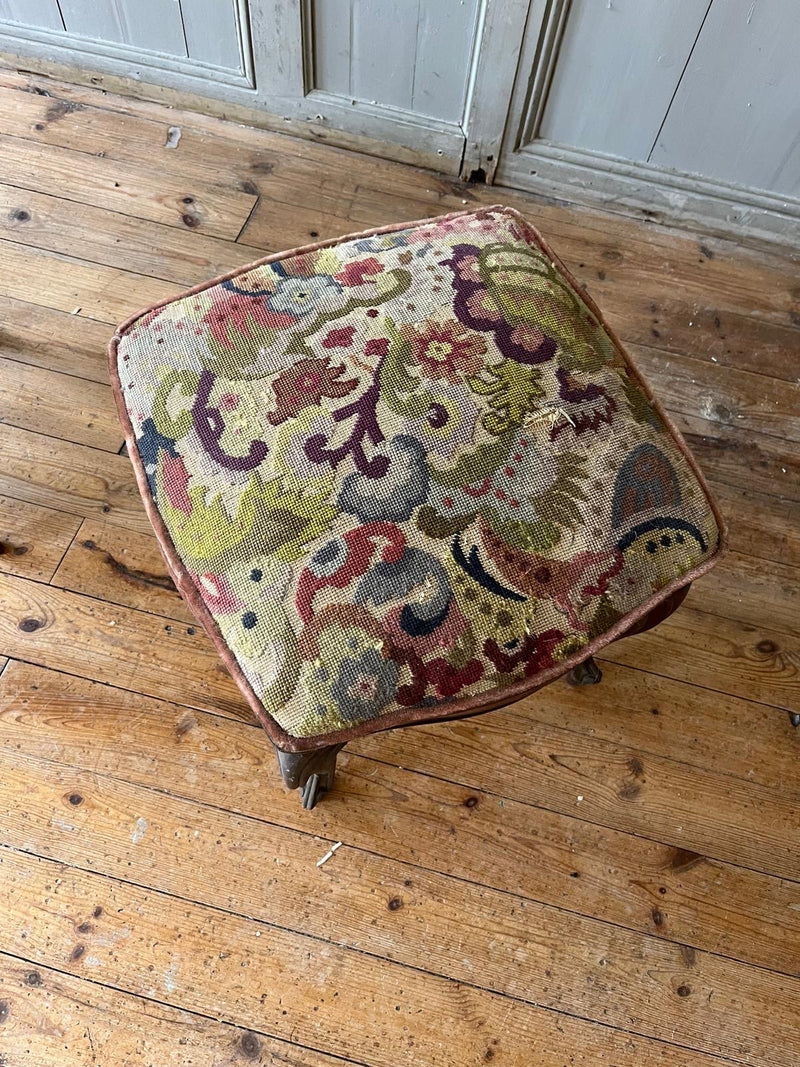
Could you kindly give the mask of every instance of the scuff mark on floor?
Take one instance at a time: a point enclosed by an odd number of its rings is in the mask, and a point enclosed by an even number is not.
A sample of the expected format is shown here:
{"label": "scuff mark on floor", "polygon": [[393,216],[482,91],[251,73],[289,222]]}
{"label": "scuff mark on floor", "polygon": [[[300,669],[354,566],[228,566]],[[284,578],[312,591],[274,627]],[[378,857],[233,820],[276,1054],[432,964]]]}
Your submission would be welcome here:
{"label": "scuff mark on floor", "polygon": [[138,817],[134,828],[131,834],[131,839],[132,843],[137,844],[142,840],[147,830],[148,826],[147,820],[142,817]]}
{"label": "scuff mark on floor", "polygon": [[166,992],[171,993],[175,991],[177,987],[177,974],[179,967],[179,956],[173,955],[169,966],[164,976],[163,985]]}

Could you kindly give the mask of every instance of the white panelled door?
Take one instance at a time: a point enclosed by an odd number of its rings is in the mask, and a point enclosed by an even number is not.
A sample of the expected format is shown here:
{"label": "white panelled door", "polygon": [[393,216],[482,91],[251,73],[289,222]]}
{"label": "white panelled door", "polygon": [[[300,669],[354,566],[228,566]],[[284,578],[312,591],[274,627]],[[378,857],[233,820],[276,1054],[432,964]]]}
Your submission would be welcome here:
{"label": "white panelled door", "polygon": [[251,122],[254,111],[264,114],[264,123],[339,145],[361,148],[451,174],[509,185],[653,217],[747,225],[760,233],[789,240],[800,230],[800,0],[69,0],[0,0],[0,50],[93,69],[222,100],[227,113]]}
{"label": "white panelled door", "polygon": [[[388,155],[459,174],[471,130],[486,124],[487,108],[475,109],[476,90],[491,94],[496,115],[492,123],[495,153],[489,152],[489,170],[496,155],[514,73],[513,50],[493,54],[482,47],[502,25],[513,31],[506,39],[521,41],[527,0],[0,0],[0,50],[28,52],[63,63],[74,63],[259,109],[291,124],[308,124],[313,135],[333,142],[357,144],[362,137],[389,146]],[[474,156],[477,139],[469,141]]]}
{"label": "white panelled door", "polygon": [[228,86],[251,92],[254,84],[246,0],[0,0],[0,46],[3,50],[27,53],[59,62],[77,64],[146,81],[195,89],[203,84],[208,92],[218,96]]}
{"label": "white panelled door", "polygon": [[645,215],[731,229],[743,227],[758,235],[791,243],[800,237],[800,3],[791,0],[531,0],[498,174],[503,183],[551,195]]}

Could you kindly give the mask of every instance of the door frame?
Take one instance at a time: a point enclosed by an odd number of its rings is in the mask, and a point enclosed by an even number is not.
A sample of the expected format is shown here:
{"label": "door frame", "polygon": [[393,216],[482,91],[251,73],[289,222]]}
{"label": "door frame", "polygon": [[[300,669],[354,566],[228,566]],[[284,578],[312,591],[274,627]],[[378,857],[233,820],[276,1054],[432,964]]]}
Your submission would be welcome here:
{"label": "door frame", "polygon": [[498,184],[561,200],[591,206],[648,220],[727,234],[747,233],[748,237],[795,246],[800,242],[800,200],[697,175],[668,170],[652,163],[636,162],[539,138],[538,133],[572,0],[530,0],[527,21],[523,36],[495,178]]}

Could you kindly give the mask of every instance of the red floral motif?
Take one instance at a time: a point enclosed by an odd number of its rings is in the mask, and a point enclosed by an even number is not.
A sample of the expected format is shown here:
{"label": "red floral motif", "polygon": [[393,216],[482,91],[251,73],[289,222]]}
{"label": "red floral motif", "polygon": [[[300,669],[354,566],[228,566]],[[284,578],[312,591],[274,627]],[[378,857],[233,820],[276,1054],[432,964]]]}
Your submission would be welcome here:
{"label": "red floral motif", "polygon": [[375,256],[366,259],[348,263],[342,270],[335,275],[336,280],[346,287],[353,287],[365,285],[365,275],[371,277],[384,271],[384,267]]}
{"label": "red floral motif", "polygon": [[[334,538],[321,548],[310,561],[311,565],[304,568],[298,580],[295,600],[299,616],[306,625],[314,616],[313,600],[317,592],[325,588],[343,589],[356,578],[365,574],[376,553],[380,552],[380,558],[384,563],[397,562],[403,555],[406,545],[406,537],[398,527],[390,523],[374,522],[346,532],[341,538]],[[316,574],[312,568],[325,569],[328,573]],[[329,565],[320,568],[320,557]],[[361,620],[361,609],[356,609]]]}
{"label": "red floral motif", "polygon": [[521,324],[514,327],[511,331],[510,338],[513,343],[523,348],[532,353],[537,353],[542,347],[546,340],[545,336],[542,331],[529,324]]}
{"label": "red floral motif", "polygon": [[209,609],[218,614],[229,614],[240,610],[245,607],[244,603],[240,600],[224,575],[207,572],[202,575],[194,572],[189,572],[189,576]]}
{"label": "red floral motif", "polygon": [[244,336],[250,336],[249,319],[267,328],[277,330],[284,329],[295,324],[295,318],[287,314],[270,310],[262,299],[228,292],[224,297],[217,298],[211,308],[201,320],[208,325],[217,343],[231,348],[229,333],[231,327]]}
{"label": "red floral motif", "polygon": [[322,341],[322,347],[327,349],[341,347],[349,347],[352,343],[353,337],[355,333],[355,326],[350,325],[337,329],[331,330]]}
{"label": "red floral motif", "polygon": [[388,338],[375,338],[368,341],[365,347],[365,355],[368,357],[375,357],[382,358],[387,354],[389,346],[389,342]]}
{"label": "red floral motif", "polygon": [[175,457],[166,453],[163,458],[162,467],[165,493],[170,504],[174,509],[179,510],[187,516],[191,515],[192,505],[187,488],[189,477],[183,458],[179,456]]}
{"label": "red floral motif", "polygon": [[486,343],[483,337],[473,332],[454,319],[440,323],[431,321],[423,323],[421,327],[406,325],[400,327],[400,333],[410,344],[412,354],[418,362],[424,374],[431,379],[446,379],[454,384],[466,376],[478,373],[482,366],[482,357],[486,350]]}
{"label": "red floral motif", "polygon": [[391,651],[391,658],[401,666],[406,666],[411,676],[411,681],[399,687],[396,696],[398,704],[406,707],[418,705],[423,699],[430,684],[439,699],[448,699],[456,695],[461,689],[477,683],[484,674],[484,665],[479,659],[471,659],[461,667],[455,667],[442,657],[438,657],[426,663],[413,649],[394,646]]}
{"label": "red floral motif", "polygon": [[478,256],[475,254],[463,256],[454,266],[454,269],[459,278],[482,286],[482,279],[479,268]]}
{"label": "red floral motif", "polygon": [[329,356],[316,359],[304,359],[284,370],[271,385],[277,402],[276,409],[268,415],[269,422],[276,426],[297,415],[305,408],[311,406],[321,406],[322,397],[343,398],[357,386],[357,379],[340,380],[345,371],[345,365],[331,366]]}
{"label": "red floral motif", "polygon": [[493,638],[488,639],[484,646],[484,652],[497,669],[507,674],[513,672],[517,667],[523,666],[524,677],[529,677],[541,671],[551,668],[557,662],[554,658],[553,652],[566,636],[561,630],[550,629],[538,635],[525,634],[524,639],[516,641],[513,648],[502,646]]}

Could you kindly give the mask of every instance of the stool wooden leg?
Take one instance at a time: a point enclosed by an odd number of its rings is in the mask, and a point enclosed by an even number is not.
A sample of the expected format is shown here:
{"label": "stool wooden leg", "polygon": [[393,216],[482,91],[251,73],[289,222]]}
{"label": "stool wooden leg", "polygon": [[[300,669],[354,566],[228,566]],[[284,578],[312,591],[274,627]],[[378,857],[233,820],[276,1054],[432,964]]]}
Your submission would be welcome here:
{"label": "stool wooden leg", "polygon": [[583,662],[575,666],[567,675],[567,680],[570,685],[576,686],[591,685],[599,683],[602,678],[602,672],[594,659],[590,657]]}
{"label": "stool wooden leg", "polygon": [[334,778],[337,755],[344,745],[338,744],[314,750],[299,752],[285,752],[276,747],[275,750],[284,784],[289,789],[300,789],[302,806],[306,809],[313,808],[322,795],[332,787]]}

